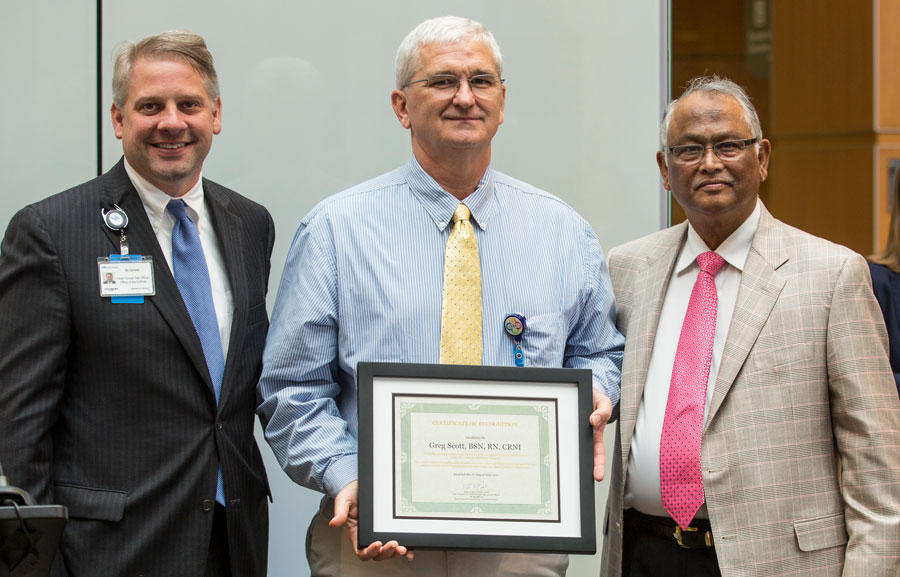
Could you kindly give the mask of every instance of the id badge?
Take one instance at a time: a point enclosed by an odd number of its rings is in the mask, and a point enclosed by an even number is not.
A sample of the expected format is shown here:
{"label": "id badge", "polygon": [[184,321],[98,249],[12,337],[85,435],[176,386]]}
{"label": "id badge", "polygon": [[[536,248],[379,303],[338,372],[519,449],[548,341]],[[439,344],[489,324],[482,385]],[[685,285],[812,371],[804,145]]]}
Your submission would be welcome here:
{"label": "id badge", "polygon": [[155,283],[152,257],[133,254],[127,255],[113,254],[108,257],[101,257],[97,258],[100,290],[100,297],[110,297],[113,303],[143,303],[145,296],[155,296]]}

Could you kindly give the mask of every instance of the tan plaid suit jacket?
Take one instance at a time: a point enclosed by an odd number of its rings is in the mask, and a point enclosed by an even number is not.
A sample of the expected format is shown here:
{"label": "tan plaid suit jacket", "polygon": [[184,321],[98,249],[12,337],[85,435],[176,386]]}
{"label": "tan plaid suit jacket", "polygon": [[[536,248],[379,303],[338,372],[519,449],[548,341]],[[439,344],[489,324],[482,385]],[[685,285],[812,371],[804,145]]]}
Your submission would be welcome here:
{"label": "tan plaid suit jacket", "polygon": [[[886,335],[880,310],[873,296],[866,261],[854,252],[781,223],[762,208],[760,224],[747,258],[702,440],[702,474],[720,569],[725,576],[763,576],[900,575],[900,406],[888,361]],[[604,533],[602,576],[620,575],[621,564],[624,485],[630,446],[665,292],[677,255],[686,237],[686,222],[611,250],[609,262],[617,303],[618,329],[626,335],[619,420]]]}

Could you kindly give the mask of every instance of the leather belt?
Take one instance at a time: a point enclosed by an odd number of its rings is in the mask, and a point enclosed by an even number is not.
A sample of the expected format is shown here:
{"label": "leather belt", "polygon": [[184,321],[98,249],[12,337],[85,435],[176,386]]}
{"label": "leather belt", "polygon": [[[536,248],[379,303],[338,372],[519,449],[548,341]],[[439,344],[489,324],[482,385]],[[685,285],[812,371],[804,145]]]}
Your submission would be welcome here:
{"label": "leather belt", "polygon": [[633,509],[628,509],[624,512],[626,528],[630,524],[655,535],[675,541],[681,548],[694,549],[714,549],[714,541],[709,521],[705,519],[693,519],[691,527],[685,530],[681,529],[671,518],[648,515]]}

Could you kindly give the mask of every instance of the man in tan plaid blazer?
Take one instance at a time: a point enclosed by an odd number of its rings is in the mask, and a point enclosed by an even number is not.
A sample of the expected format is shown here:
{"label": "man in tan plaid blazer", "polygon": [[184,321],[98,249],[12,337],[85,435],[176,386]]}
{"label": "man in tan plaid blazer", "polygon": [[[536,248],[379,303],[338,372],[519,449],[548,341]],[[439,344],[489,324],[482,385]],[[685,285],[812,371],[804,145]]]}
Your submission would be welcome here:
{"label": "man in tan plaid blazer", "polygon": [[[791,227],[775,219],[758,200],[759,183],[766,178],[771,144],[762,137],[758,118],[744,90],[725,78],[696,78],[685,93],[668,107],[661,129],[662,151],[656,154],[664,184],[686,212],[689,221],[611,250],[609,262],[617,303],[618,327],[626,336],[621,398],[603,547],[602,575],[691,575],[762,576],[900,575],[900,408],[887,355],[887,340],[879,307],[873,297],[866,261],[854,252]],[[715,278],[718,295],[718,312],[704,415],[700,466],[705,502],[691,523],[698,531],[681,531],[661,505],[659,465],[660,439],[675,351],[697,267],[692,259],[707,249],[717,251],[727,262]]]}

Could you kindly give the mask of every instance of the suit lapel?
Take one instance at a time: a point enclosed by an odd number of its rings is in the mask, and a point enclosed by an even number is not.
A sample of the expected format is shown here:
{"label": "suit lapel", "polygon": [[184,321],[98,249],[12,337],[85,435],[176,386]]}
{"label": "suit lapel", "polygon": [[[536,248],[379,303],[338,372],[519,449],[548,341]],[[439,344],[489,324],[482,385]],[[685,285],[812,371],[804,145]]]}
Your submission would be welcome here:
{"label": "suit lapel", "polygon": [[733,315],[725,345],[715,386],[714,395],[706,422],[706,428],[713,420],[746,360],[770,314],[786,282],[776,271],[789,259],[781,249],[781,243],[778,237],[778,223],[761,204],[760,222],[745,264]]}
{"label": "suit lapel", "polygon": [[638,411],[642,398],[655,336],[666,291],[680,248],[686,238],[687,224],[683,223],[666,231],[657,246],[646,258],[643,268],[635,272],[633,285],[634,289],[633,301],[635,305],[629,324],[627,337],[634,351],[633,364],[624,369],[630,377],[622,383],[622,399],[620,405],[620,413],[622,432],[621,440],[623,457],[626,462],[629,457],[631,441]]}
{"label": "suit lapel", "polygon": [[204,197],[225,263],[232,292],[233,312],[228,352],[226,351],[226,364],[220,401],[220,405],[225,403],[232,387],[228,386],[236,370],[235,363],[239,361],[238,351],[242,349],[248,320],[247,316],[249,307],[246,301],[248,292],[244,272],[246,268],[244,264],[245,254],[243,242],[244,236],[242,220],[231,209],[230,200],[218,185],[204,179]]}
{"label": "suit lapel", "polygon": [[[121,161],[103,177],[103,208],[108,210],[115,204],[122,208],[128,216],[129,222],[126,231],[130,253],[152,256],[156,295],[147,298],[151,304],[159,311],[179,340],[209,389],[211,397],[214,401],[214,391],[199,337],[196,332],[170,269],[154,232],[147,217],[143,203],[124,169],[124,160]],[[98,222],[112,242],[115,254],[119,252],[119,234],[110,230],[103,223],[98,214]]]}

